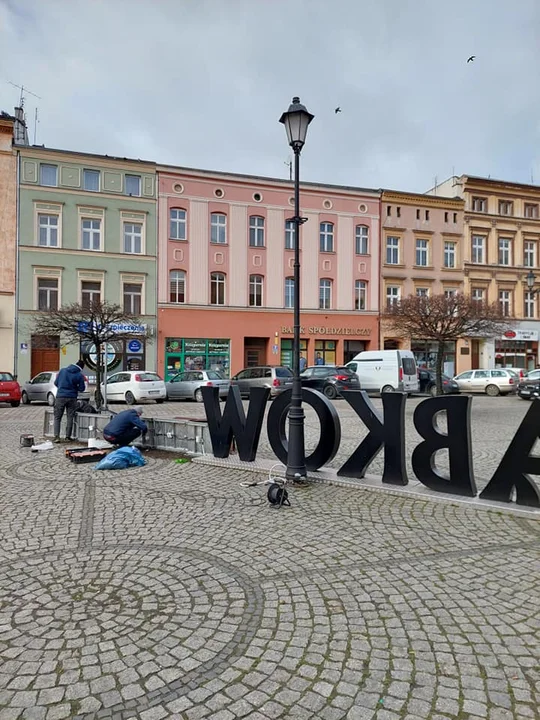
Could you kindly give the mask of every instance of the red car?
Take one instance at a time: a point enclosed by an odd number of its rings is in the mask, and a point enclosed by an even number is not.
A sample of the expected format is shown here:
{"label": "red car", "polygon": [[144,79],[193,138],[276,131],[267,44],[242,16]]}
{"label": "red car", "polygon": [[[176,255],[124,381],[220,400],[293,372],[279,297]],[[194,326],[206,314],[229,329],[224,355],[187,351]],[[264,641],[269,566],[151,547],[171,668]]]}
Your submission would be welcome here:
{"label": "red car", "polygon": [[4,402],[9,404],[13,407],[19,407],[21,400],[21,390],[20,386],[11,373],[7,372],[0,372],[0,403]]}

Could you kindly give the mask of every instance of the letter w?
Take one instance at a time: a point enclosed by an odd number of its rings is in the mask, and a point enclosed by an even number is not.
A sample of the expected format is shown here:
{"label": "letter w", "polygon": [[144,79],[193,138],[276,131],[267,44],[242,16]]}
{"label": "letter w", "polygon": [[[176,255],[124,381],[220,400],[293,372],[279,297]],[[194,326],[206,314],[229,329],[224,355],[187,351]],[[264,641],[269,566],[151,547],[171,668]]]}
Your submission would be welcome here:
{"label": "letter w", "polygon": [[240,460],[250,462],[255,460],[270,388],[251,388],[247,419],[245,415],[238,386],[232,386],[229,391],[222,416],[221,412],[218,387],[201,387],[214,457],[221,458],[228,458],[234,437]]}

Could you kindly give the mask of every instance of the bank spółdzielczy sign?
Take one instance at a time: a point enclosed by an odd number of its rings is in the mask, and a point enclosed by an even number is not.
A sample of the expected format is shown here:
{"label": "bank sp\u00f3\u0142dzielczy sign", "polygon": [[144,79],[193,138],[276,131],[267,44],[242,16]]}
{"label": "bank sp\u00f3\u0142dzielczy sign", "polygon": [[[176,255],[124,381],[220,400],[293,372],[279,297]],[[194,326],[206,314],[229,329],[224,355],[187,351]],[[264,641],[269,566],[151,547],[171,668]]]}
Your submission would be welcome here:
{"label": "bank sp\u00f3\u0142dzielczy sign", "polygon": [[[434,491],[472,497],[478,495],[473,473],[470,423],[471,397],[455,395],[430,398],[423,401],[415,408],[413,419],[415,429],[423,439],[413,450],[411,460],[413,471],[420,482]],[[368,429],[368,433],[336,474],[361,479],[378,453],[384,449],[383,483],[394,485],[408,485],[405,450],[405,415],[406,393],[382,394],[383,414],[379,413],[363,391],[342,391],[342,395]],[[228,458],[233,437],[241,460],[250,462],[255,460],[269,394],[269,388],[252,388],[246,417],[238,388],[232,385],[222,415],[217,388],[203,386],[202,390],[214,457]],[[540,402],[533,402],[507,449],[497,469],[480,495],[482,499],[510,502],[514,499],[518,505],[540,507],[540,491],[529,475],[540,475],[540,457],[530,456],[531,451],[540,433]],[[321,426],[321,435],[316,448],[306,458],[306,470],[314,471],[330,462],[338,450],[341,438],[341,427],[339,417],[332,403],[320,392],[303,388],[302,393],[303,401],[315,410]],[[287,459],[286,423],[291,393],[290,389],[277,396],[270,407],[267,419],[267,428],[270,444],[278,459],[285,464]],[[445,473],[435,464],[435,454],[440,449],[448,451],[449,472]],[[446,412],[447,433],[441,432],[434,421],[440,411]]]}

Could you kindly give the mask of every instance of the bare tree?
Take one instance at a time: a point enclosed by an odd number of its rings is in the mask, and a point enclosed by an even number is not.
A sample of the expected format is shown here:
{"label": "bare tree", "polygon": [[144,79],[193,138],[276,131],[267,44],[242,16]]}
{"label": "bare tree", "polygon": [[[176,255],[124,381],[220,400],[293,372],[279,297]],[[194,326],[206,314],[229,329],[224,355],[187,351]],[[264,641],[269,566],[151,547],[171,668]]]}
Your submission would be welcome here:
{"label": "bare tree", "polygon": [[77,303],[67,304],[57,309],[36,313],[32,319],[32,331],[38,335],[59,335],[64,345],[77,345],[85,341],[95,346],[96,356],[96,382],[95,401],[98,408],[102,406],[101,382],[103,374],[103,366],[102,349],[107,350],[107,344],[111,342],[128,340],[133,338],[142,339],[149,337],[147,328],[140,325],[140,319],[136,316],[123,310],[121,306],[105,302],[94,302],[89,305]]}
{"label": "bare tree", "polygon": [[500,336],[512,323],[511,319],[503,315],[499,304],[479,302],[464,294],[456,294],[450,295],[441,294],[428,296],[409,296],[389,306],[380,316],[385,327],[403,337],[419,338],[436,342],[437,346],[436,375],[437,394],[442,394],[442,374],[445,343],[452,342],[464,337],[491,337]]}

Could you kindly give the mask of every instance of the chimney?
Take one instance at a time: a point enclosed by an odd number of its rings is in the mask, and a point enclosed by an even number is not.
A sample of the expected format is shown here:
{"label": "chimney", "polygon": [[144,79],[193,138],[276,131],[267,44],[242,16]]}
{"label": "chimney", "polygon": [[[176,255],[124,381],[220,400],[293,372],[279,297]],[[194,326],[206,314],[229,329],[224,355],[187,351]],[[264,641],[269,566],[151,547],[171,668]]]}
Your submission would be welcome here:
{"label": "chimney", "polygon": [[23,145],[30,146],[25,116],[23,107],[15,107],[14,137],[14,143],[18,145]]}

